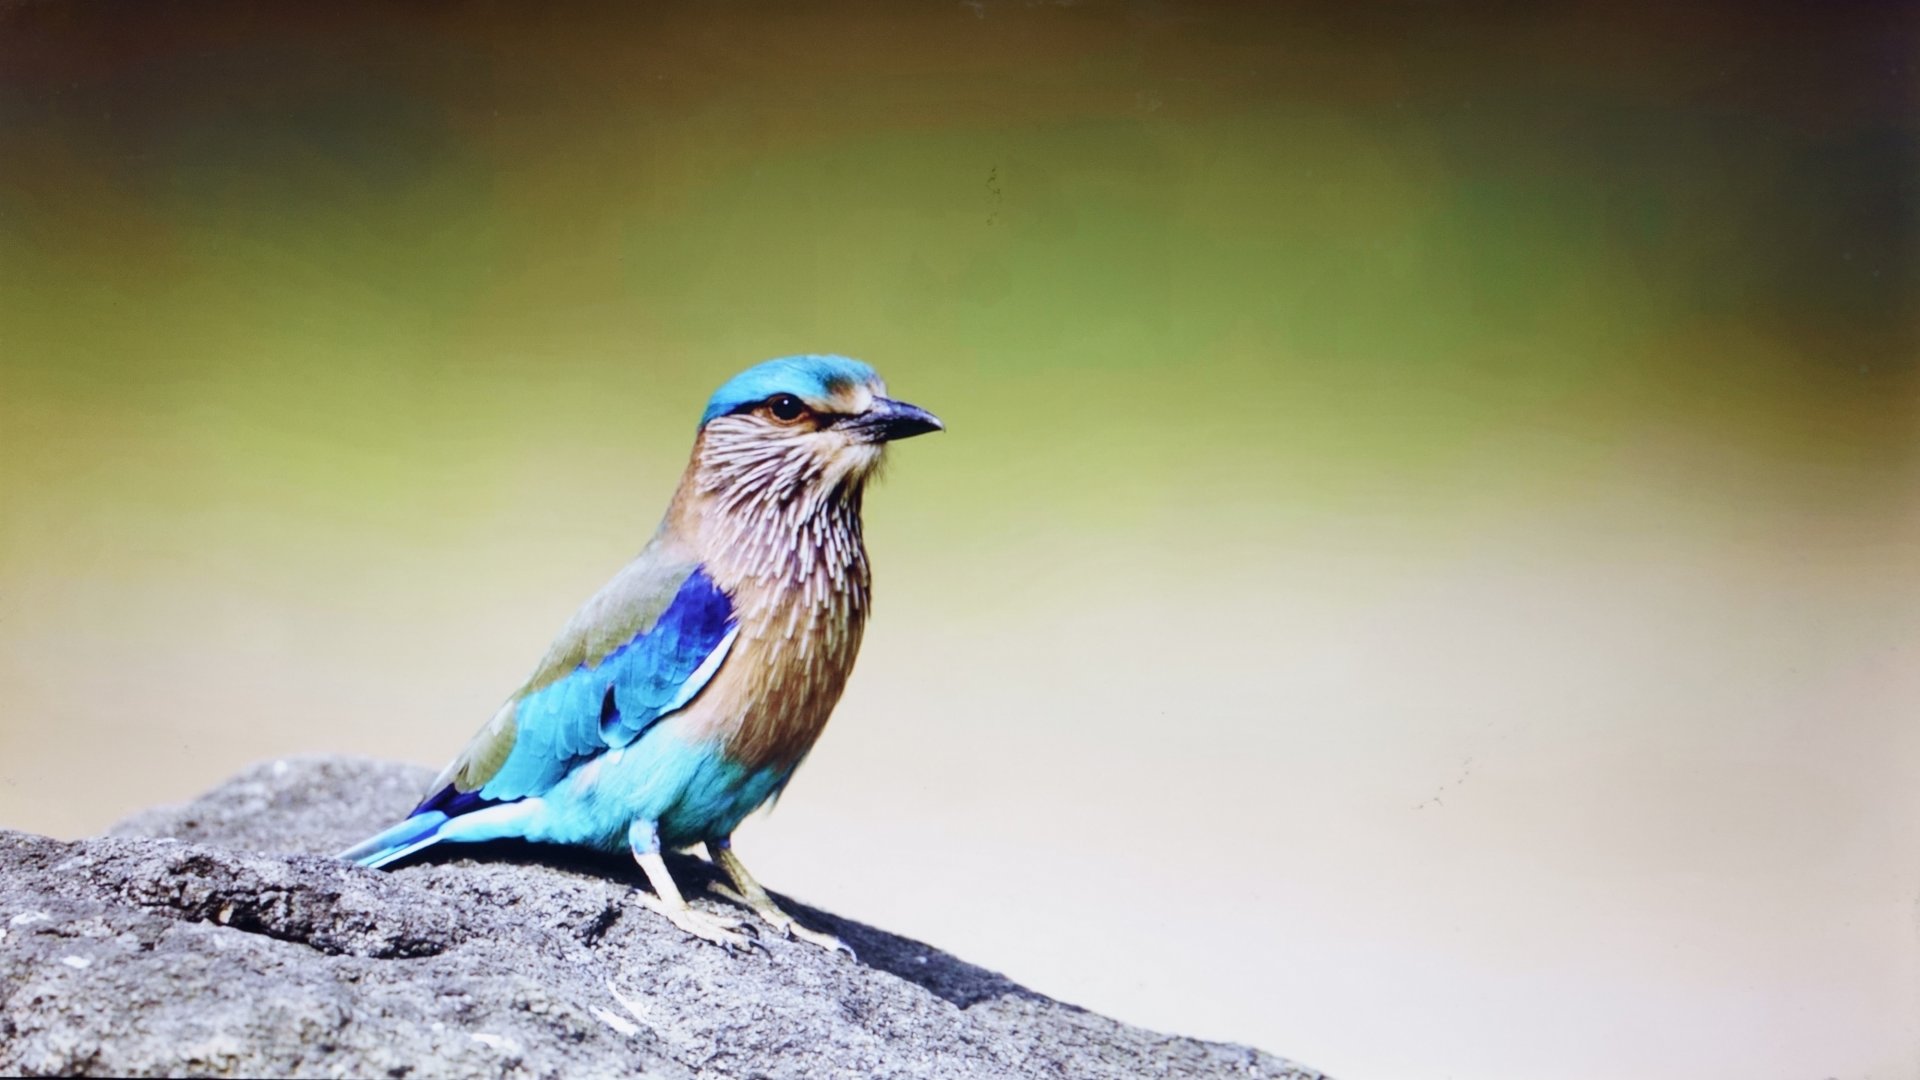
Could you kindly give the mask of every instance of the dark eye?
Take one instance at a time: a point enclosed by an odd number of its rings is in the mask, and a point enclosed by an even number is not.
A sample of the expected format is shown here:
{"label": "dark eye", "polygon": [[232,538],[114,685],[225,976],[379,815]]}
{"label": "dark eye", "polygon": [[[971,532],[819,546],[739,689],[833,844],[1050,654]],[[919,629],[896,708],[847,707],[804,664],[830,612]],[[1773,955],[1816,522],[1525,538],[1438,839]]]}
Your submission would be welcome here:
{"label": "dark eye", "polygon": [[783,422],[791,422],[800,418],[807,411],[805,406],[796,396],[789,394],[778,394],[767,401],[767,409],[774,418]]}

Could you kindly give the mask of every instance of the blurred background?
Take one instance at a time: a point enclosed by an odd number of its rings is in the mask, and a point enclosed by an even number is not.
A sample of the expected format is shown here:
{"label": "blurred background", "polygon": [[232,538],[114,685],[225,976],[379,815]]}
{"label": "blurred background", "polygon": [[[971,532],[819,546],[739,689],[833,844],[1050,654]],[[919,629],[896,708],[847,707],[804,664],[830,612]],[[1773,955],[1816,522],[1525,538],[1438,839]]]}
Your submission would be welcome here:
{"label": "blurred background", "polygon": [[521,679],[563,621],[652,531],[710,390],[748,362],[804,350],[864,357],[951,431],[901,446],[868,508],[878,611],[843,707],[777,812],[748,823],[740,849],[775,889],[949,949],[1064,999],[1157,1028],[1256,1044],[1346,1077],[1897,1077],[1920,1070],[1920,372],[1920,94],[1913,9],[1894,5],[1272,5],[977,0],[926,4],[388,5],[10,3],[0,7],[0,825],[76,837],[154,802],[186,800],[253,760],[330,752],[441,764]]}

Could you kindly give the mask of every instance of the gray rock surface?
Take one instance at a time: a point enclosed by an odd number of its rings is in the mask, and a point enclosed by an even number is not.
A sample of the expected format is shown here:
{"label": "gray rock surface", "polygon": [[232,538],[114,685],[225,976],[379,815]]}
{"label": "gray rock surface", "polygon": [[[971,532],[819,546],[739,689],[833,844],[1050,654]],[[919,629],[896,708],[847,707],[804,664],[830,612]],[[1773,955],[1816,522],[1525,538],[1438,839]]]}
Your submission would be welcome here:
{"label": "gray rock surface", "polygon": [[[141,813],[103,838],[71,842],[0,830],[0,1074],[424,1077],[818,1077],[1320,1077],[1318,1073],[1256,1050],[1146,1032],[1056,1001],[920,943],[801,906],[801,917],[840,935],[859,952],[858,962],[763,934],[766,951],[735,955],[689,938],[628,897],[641,878],[630,862],[522,844],[456,848],[386,873],[345,865],[326,856],[409,808],[428,779],[427,770],[365,761],[316,759],[256,766],[189,805]],[[707,879],[706,863],[689,857],[674,864],[684,883]]]}

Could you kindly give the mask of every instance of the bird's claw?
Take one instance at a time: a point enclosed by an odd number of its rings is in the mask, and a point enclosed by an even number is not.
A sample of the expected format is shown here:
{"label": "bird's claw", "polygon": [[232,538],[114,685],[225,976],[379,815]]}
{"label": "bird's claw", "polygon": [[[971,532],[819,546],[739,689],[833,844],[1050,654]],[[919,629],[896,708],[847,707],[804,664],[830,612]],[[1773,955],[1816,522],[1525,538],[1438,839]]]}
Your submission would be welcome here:
{"label": "bird's claw", "polygon": [[692,936],[725,948],[730,952],[748,952],[756,948],[766,953],[765,945],[760,942],[758,929],[747,921],[705,913],[684,905],[674,906],[648,893],[635,893],[642,903],[665,917],[677,927]]}
{"label": "bird's claw", "polygon": [[817,946],[844,956],[850,960],[859,960],[854,950],[836,935],[811,930],[793,922],[789,927],[789,936],[796,936]]}
{"label": "bird's claw", "polygon": [[676,926],[695,937],[720,946],[732,953],[737,952],[745,953],[757,949],[766,952],[765,946],[758,940],[757,929],[743,921],[713,916],[688,908],[682,917],[669,916]]}
{"label": "bird's claw", "polygon": [[719,882],[710,882],[707,887],[710,892],[752,911],[788,940],[800,940],[856,960],[855,952],[837,936],[807,928],[768,899],[765,903],[757,904],[749,900],[733,889]]}
{"label": "bird's claw", "polygon": [[726,944],[729,954],[751,954],[757,951],[761,955],[771,957],[771,952],[761,940],[753,927],[749,925],[741,925],[741,932],[733,936],[738,940]]}

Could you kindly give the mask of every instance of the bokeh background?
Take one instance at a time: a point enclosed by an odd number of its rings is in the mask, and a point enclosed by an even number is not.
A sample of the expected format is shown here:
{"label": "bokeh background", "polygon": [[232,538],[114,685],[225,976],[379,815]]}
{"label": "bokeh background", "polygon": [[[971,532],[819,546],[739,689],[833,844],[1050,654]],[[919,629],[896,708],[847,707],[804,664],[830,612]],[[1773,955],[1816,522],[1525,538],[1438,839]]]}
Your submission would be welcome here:
{"label": "bokeh background", "polygon": [[11,3],[0,7],[0,825],[76,837],[152,802],[184,800],[254,760],[334,751],[441,764],[520,679],[564,619],[653,529],[711,387],[750,361],[803,350],[865,357],[952,430],[901,446],[869,512],[879,607],[858,672],[831,728],[777,812],[748,824],[741,850],[776,889],[946,947],[1053,994],[1146,1025],[1257,1044],[1347,1077],[1897,1077],[1920,1069],[1920,461],[1916,21],[1901,5],[1275,5],[985,1],[922,4],[392,5]]}

